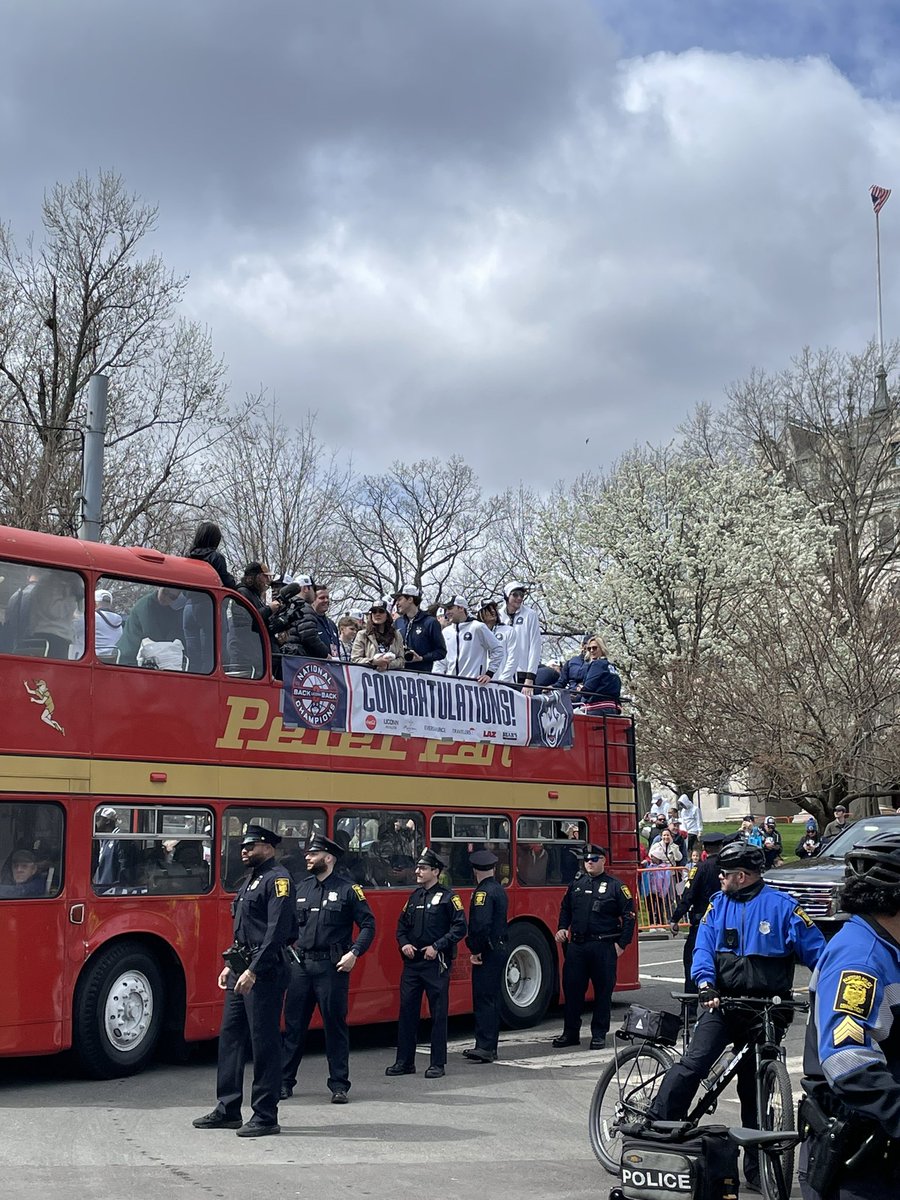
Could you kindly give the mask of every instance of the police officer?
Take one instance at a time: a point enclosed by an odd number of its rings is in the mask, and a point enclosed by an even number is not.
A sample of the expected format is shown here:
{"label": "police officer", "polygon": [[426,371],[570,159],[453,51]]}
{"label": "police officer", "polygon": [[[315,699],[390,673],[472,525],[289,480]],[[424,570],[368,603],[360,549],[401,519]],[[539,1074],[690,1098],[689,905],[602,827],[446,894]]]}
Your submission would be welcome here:
{"label": "police officer", "polygon": [[800,1123],[802,1129],[812,1106],[826,1121],[837,1120],[831,1148],[821,1120],[809,1122],[817,1128],[802,1146],[799,1176],[803,1200],[879,1200],[896,1197],[900,1162],[900,833],[892,831],[877,834],[848,853],[841,908],[852,915],[826,947],[810,985],[811,1008],[805,1043],[803,1088],[809,1096],[801,1102]]}
{"label": "police officer", "polygon": [[[754,1031],[745,1014],[721,1011],[719,996],[784,996],[790,993],[797,959],[813,970],[825,945],[823,936],[803,909],[787,894],[765,886],[762,876],[766,857],[762,848],[740,840],[725,845],[717,857],[721,889],[711,902],[699,926],[692,963],[692,978],[697,985],[702,1012],[683,1058],[668,1070],[649,1112],[657,1120],[679,1120],[685,1117],[697,1088],[719,1056],[731,1042],[736,1048],[745,1045]],[[757,1116],[753,1057],[747,1054],[738,1068],[737,1082],[743,1126],[756,1127]],[[744,1169],[750,1188],[758,1188],[759,1172],[756,1152],[745,1154]]]}
{"label": "police officer", "polygon": [[591,1049],[604,1048],[609,1027],[611,998],[616,978],[617,960],[632,940],[635,924],[633,900],[629,889],[606,872],[607,849],[588,843],[583,852],[584,871],[569,886],[562,900],[556,941],[566,944],[563,972],[564,1006],[564,1030],[552,1043],[557,1048],[579,1045],[582,1011],[589,982],[593,984],[595,998],[591,1022]]}
{"label": "police officer", "polygon": [[683,950],[684,988],[685,992],[697,992],[691,976],[692,957],[700,922],[712,899],[721,889],[721,881],[719,877],[718,855],[726,839],[726,834],[710,832],[701,835],[702,845],[707,854],[707,858],[691,868],[681,896],[672,914],[671,931],[673,936],[677,936],[679,923],[684,917],[688,917],[690,926]]}
{"label": "police officer", "polygon": [[[349,977],[359,957],[371,946],[375,933],[375,920],[361,887],[335,874],[335,866],[344,851],[340,844],[317,833],[310,842],[305,855],[309,878],[300,883],[297,896],[298,936],[295,951],[298,961],[292,965],[285,1007],[284,1061],[280,1099],[291,1097],[312,1016],[317,1004],[322,1017],[329,1070],[328,1084],[332,1103],[347,1103],[349,1088],[349,1035],[347,1025]],[[353,940],[354,923],[359,931]]]}
{"label": "police officer", "polygon": [[[245,827],[241,848],[242,863],[252,869],[231,904],[234,918],[234,947],[225,953],[230,960],[219,975],[218,986],[226,992],[219,1042],[216,1109],[192,1122],[197,1129],[234,1128],[239,1136],[254,1137],[280,1133],[277,1115],[281,1070],[280,1018],[288,975],[283,949],[297,936],[293,883],[287,871],[275,862],[275,848],[282,839],[270,830],[254,823]],[[248,1042],[252,1052],[254,1070],[251,1097],[253,1116],[245,1125],[241,1120],[244,1066]]]}
{"label": "police officer", "polygon": [[400,984],[400,1007],[396,1061],[384,1071],[389,1077],[416,1073],[414,1058],[422,994],[426,995],[432,1021],[430,1064],[425,1073],[426,1079],[444,1076],[447,1053],[447,1023],[450,967],[456,952],[456,944],[466,935],[466,921],[461,899],[455,892],[439,883],[439,876],[446,864],[429,848],[425,848],[416,864],[415,871],[418,887],[412,892],[399,917],[396,932],[397,942],[404,960]]}
{"label": "police officer", "polygon": [[500,1026],[500,995],[506,952],[508,899],[505,890],[495,879],[494,870],[499,858],[489,850],[478,850],[468,856],[477,883],[470,904],[466,942],[471,952],[472,980],[472,996],[475,1030],[475,1046],[462,1052],[472,1062],[486,1063],[496,1061]]}

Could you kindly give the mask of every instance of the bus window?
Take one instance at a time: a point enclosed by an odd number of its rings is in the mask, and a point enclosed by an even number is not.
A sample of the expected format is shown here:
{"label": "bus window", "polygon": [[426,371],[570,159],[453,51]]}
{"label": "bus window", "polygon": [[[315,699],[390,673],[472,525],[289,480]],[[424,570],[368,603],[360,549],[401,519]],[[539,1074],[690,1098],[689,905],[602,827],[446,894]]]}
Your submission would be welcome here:
{"label": "bus window", "polygon": [[326,818],[324,810],[318,808],[254,807],[231,807],[226,810],[223,823],[222,868],[223,887],[229,891],[237,891],[247,872],[247,868],[241,861],[241,843],[246,825],[252,822],[276,832],[282,839],[276,850],[276,860],[288,870],[295,882],[306,878],[305,849],[313,835],[326,832]]}
{"label": "bus window", "polygon": [[265,658],[261,634],[249,606],[229,597],[224,602],[222,608],[222,626],[221,643],[223,647],[223,668],[226,675],[239,678],[261,679],[265,672]]}
{"label": "bus window", "polygon": [[[95,651],[101,662],[196,674],[210,674],[215,666],[214,606],[210,595],[197,590],[153,585],[137,581],[103,577],[95,594]],[[111,623],[118,626],[116,637],[110,629]]]}
{"label": "bus window", "polygon": [[199,808],[117,805],[106,804],[95,810],[92,859],[92,882],[95,893],[104,896],[202,894],[210,890],[213,816],[210,810]]}
{"label": "bus window", "polygon": [[84,583],[82,577],[73,571],[31,566],[0,560],[0,612],[2,619],[0,626],[0,652],[57,660],[80,659],[84,654]]}
{"label": "bus window", "polygon": [[528,886],[566,885],[572,881],[579,870],[582,851],[588,835],[586,820],[579,818],[522,817],[517,822],[517,846],[516,869],[519,883]]}
{"label": "bus window", "polygon": [[64,811],[58,804],[9,801],[0,803],[0,899],[32,899],[58,895],[62,886],[64,831]]}
{"label": "bus window", "polygon": [[419,812],[345,809],[337,811],[333,839],[348,848],[340,861],[340,871],[354,882],[374,888],[406,887],[415,885],[415,863],[425,844],[423,815]]}
{"label": "bus window", "polygon": [[468,854],[478,850],[489,850],[497,856],[496,878],[504,885],[510,883],[510,820],[506,817],[465,813],[451,814],[435,814],[431,821],[431,846],[448,866],[441,877],[442,881],[452,886],[473,886],[474,880]]}

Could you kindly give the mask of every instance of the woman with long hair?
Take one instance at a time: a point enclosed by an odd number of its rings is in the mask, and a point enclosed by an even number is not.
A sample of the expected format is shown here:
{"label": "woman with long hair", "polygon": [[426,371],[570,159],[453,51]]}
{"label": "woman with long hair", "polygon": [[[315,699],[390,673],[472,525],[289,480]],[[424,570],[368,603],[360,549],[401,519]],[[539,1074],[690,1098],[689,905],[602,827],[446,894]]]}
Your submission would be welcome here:
{"label": "woman with long hair", "polygon": [[400,669],[404,666],[404,646],[401,634],[395,629],[387,600],[377,600],[371,605],[366,621],[366,627],[355,636],[350,658],[351,664],[369,666],[379,670]]}
{"label": "woman with long hair", "polygon": [[[187,592],[183,612],[183,623],[185,642],[185,651],[192,671],[209,674],[214,665],[212,609],[208,600],[199,593]],[[185,556],[192,559],[209,562],[225,587],[236,589],[238,584],[228,570],[225,559],[219,549],[222,539],[222,531],[216,523],[204,520],[197,528],[192,543]]]}

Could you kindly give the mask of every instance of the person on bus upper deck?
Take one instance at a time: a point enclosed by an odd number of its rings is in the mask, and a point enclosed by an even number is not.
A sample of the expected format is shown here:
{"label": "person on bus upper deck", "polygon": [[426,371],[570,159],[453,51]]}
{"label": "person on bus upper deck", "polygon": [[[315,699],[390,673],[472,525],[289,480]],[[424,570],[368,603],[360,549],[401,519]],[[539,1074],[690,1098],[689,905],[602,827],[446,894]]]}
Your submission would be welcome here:
{"label": "person on bus upper deck", "polygon": [[391,669],[402,669],[404,665],[404,650],[402,637],[394,627],[390,612],[390,602],[388,598],[372,602],[370,607],[365,629],[356,635],[351,654],[351,663],[358,665],[365,665],[381,671]]}
{"label": "person on bus upper deck", "polygon": [[470,619],[468,612],[468,603],[463,596],[454,596],[446,607],[450,622],[444,629],[442,636],[447,657],[437,666],[436,671],[451,676],[473,679],[482,684],[489,683],[503,663],[504,654],[503,646],[481,621]]}
{"label": "person on bus upper deck", "polygon": [[541,660],[542,640],[538,615],[532,607],[523,604],[527,589],[523,583],[512,579],[504,586],[505,609],[503,615],[511,628],[507,637],[507,656],[502,672],[503,678],[521,685],[527,694],[531,694],[536,673]]}
{"label": "person on bus upper deck", "polygon": [[144,638],[164,642],[184,641],[183,616],[183,593],[177,588],[161,586],[141,597],[127,615],[119,643],[119,664],[137,666],[137,655]]}
{"label": "person on bus upper deck", "polygon": [[99,587],[95,592],[95,636],[94,643],[96,652],[111,651],[116,648],[122,635],[125,621],[124,616],[113,609],[111,591]]}
{"label": "person on bus upper deck", "polygon": [[348,613],[339,618],[337,625],[339,637],[337,659],[342,662],[349,663],[351,659],[353,643],[357,633],[362,629],[362,623]]}
{"label": "person on bus upper deck", "polygon": [[10,595],[4,615],[4,620],[0,627],[0,650],[12,653],[20,640],[29,636],[28,632],[30,627],[29,614],[31,595],[40,576],[40,571],[36,568],[28,568],[25,583]]}
{"label": "person on bus upper deck", "polygon": [[[701,1013],[684,1057],[668,1070],[649,1111],[656,1120],[682,1120],[702,1080],[729,1043],[741,1047],[752,1037],[756,1025],[744,1012],[720,1009],[719,997],[753,997],[790,996],[797,960],[813,970],[825,946],[824,937],[804,910],[788,894],[764,885],[765,852],[748,842],[729,842],[717,856],[721,887],[700,922],[692,962],[691,976],[697,986]],[[743,1126],[756,1128],[755,1059],[747,1054],[738,1069],[737,1083]],[[758,1189],[759,1171],[756,1152],[744,1152],[744,1171],[751,1188]],[[777,1012],[772,1017],[782,1035],[790,1020]]]}
{"label": "person on bus upper deck", "polygon": [[441,884],[438,879],[446,864],[431,849],[427,848],[421,853],[415,869],[418,886],[409,897],[398,918],[396,938],[404,962],[400,985],[400,1001],[396,1061],[384,1071],[387,1076],[397,1076],[416,1073],[415,1058],[417,1035],[423,992],[427,998],[432,1021],[430,1064],[425,1073],[427,1079],[444,1076],[447,1056],[447,1026],[450,970],[458,943],[466,934],[467,924],[461,899],[452,889]]}
{"label": "person on bus upper deck", "polygon": [[312,606],[316,592],[316,585],[311,575],[301,574],[293,578],[292,583],[285,586],[289,589],[296,586],[297,590],[294,598],[290,598],[287,606],[275,620],[274,627],[281,632],[276,633],[276,640],[280,643],[282,654],[286,656],[303,656],[324,659],[328,659],[329,649],[320,635],[316,613]]}
{"label": "person on bus upper deck", "polygon": [[610,711],[618,711],[619,702],[621,697],[621,679],[615,667],[609,662],[607,649],[604,642],[597,634],[586,641],[586,651],[589,657],[589,662],[578,695],[581,703],[592,706],[597,705],[609,706]]}
{"label": "person on bus upper deck", "polygon": [[[266,596],[273,577],[268,565],[253,560],[245,566],[241,580],[235,589],[259,615],[268,634],[273,660],[273,668],[277,668],[280,674],[280,649],[272,630],[272,619],[282,608],[281,602],[274,598],[267,602]],[[231,625],[228,642],[228,660],[233,663],[252,662],[257,658],[256,637],[253,631],[251,617],[242,606],[234,605],[231,610]]]}
{"label": "person on bus upper deck", "polygon": [[35,585],[30,595],[27,638],[47,641],[47,658],[64,660],[68,659],[82,590],[80,579],[70,571],[48,571]]}
{"label": "person on bus upper deck", "polygon": [[433,671],[435,664],[445,659],[447,652],[440,624],[435,617],[421,610],[421,590],[417,585],[406,583],[393,596],[398,615],[394,623],[403,640],[405,648],[405,670],[428,673]]}
{"label": "person on bus upper deck", "polygon": [[330,595],[328,587],[317,585],[312,607],[319,629],[320,637],[329,650],[329,658],[337,660],[339,656],[338,649],[339,636],[337,627],[327,614],[330,603]]}
{"label": "person on bus upper deck", "polygon": [[589,982],[594,985],[594,1003],[591,1021],[591,1049],[604,1049],[609,1028],[612,991],[615,985],[618,959],[631,942],[635,927],[634,905],[630,890],[618,880],[606,873],[608,853],[605,847],[589,843],[583,850],[584,871],[569,885],[561,904],[556,941],[565,944],[563,975],[564,1005],[564,1026],[562,1034],[552,1040],[553,1046],[559,1048],[579,1045],[583,1008]]}
{"label": "person on bus upper deck", "polygon": [[[349,1088],[349,1037],[347,1019],[350,975],[358,960],[370,947],[375,937],[375,921],[362,887],[337,874],[335,868],[345,851],[341,844],[317,833],[306,849],[306,865],[310,875],[299,885],[296,897],[299,931],[295,949],[299,962],[292,964],[285,1006],[285,1031],[283,1037],[283,1069],[280,1099],[292,1096],[311,1018],[317,1005],[322,1018],[329,1071],[328,1082],[332,1103],[347,1103]],[[354,924],[359,932],[354,940]]]}
{"label": "person on bus upper deck", "polygon": [[222,532],[218,525],[210,521],[204,521],[197,528],[192,543],[184,557],[207,562],[216,572],[224,587],[235,589],[237,585],[235,580],[229,571],[224,557],[219,550],[222,540]]}
{"label": "person on bus upper deck", "polygon": [[[282,1061],[280,1019],[288,977],[284,949],[296,938],[297,928],[294,887],[288,872],[275,861],[275,849],[282,839],[270,829],[251,823],[245,827],[241,847],[242,862],[251,868],[233,901],[234,945],[247,965],[237,973],[227,964],[218,975],[218,986],[226,993],[219,1039],[216,1109],[191,1122],[198,1129],[235,1129],[242,1138],[279,1134],[278,1109]],[[245,1058],[249,1047],[253,1056],[252,1117],[245,1125],[241,1119]]]}
{"label": "person on bus upper deck", "polygon": [[589,656],[587,652],[587,642],[591,639],[585,639],[579,654],[572,657],[563,664],[558,681],[559,686],[569,691],[575,691],[583,682],[589,663]]}

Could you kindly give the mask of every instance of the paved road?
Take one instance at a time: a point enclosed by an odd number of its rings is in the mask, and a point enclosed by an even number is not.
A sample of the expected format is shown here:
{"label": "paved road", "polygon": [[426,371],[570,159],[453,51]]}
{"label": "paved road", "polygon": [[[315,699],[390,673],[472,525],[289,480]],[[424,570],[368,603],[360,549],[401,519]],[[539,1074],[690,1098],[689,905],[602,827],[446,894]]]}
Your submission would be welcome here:
{"label": "paved road", "polygon": [[[457,1052],[471,1043],[471,1022],[461,1019],[451,1023],[451,1057],[446,1078],[428,1082],[422,1075],[428,1057],[420,1054],[418,1075],[387,1080],[382,1071],[393,1059],[392,1027],[353,1032],[351,1105],[330,1106],[320,1037],[314,1039],[295,1097],[281,1105],[282,1135],[258,1140],[237,1139],[231,1131],[195,1132],[189,1122],[214,1105],[215,1047],[203,1047],[185,1065],[159,1065],[135,1078],[98,1083],[77,1078],[63,1060],[12,1060],[0,1065],[0,1155],[6,1200],[70,1200],[74,1197],[108,1200],[145,1196],[158,1200],[227,1200],[249,1196],[339,1198],[350,1196],[397,1200],[436,1194],[451,1200],[489,1190],[494,1200],[598,1200],[612,1182],[594,1161],[586,1135],[586,1114],[596,1077],[612,1051],[554,1051],[548,1042],[560,1027],[558,1014],[539,1029],[502,1035],[502,1062],[484,1066],[469,1065]],[[631,1000],[662,1007],[679,981],[680,941],[642,942],[642,990],[617,999],[613,1026]],[[726,1097],[719,1112],[726,1124],[737,1123],[736,1098]],[[790,1065],[799,1066],[800,1029],[789,1033]]]}

